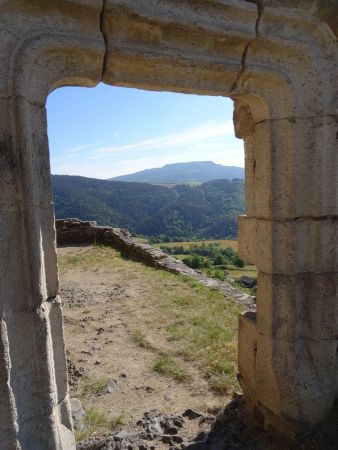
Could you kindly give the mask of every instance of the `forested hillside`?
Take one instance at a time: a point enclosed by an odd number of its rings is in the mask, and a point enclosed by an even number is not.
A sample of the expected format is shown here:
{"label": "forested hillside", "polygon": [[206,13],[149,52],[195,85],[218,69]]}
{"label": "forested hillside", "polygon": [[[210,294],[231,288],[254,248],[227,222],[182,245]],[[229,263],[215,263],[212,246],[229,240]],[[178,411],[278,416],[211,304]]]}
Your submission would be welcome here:
{"label": "forested hillside", "polygon": [[52,181],[56,214],[56,218],[76,217],[83,220],[95,220],[99,224],[127,228],[133,233],[148,236],[157,236],[162,235],[162,239],[199,239],[236,237],[237,231],[236,221],[237,215],[244,212],[244,180],[214,180],[195,187],[184,185],[178,185],[171,189],[144,183],[123,182],[93,179],[75,176],[52,175]]}

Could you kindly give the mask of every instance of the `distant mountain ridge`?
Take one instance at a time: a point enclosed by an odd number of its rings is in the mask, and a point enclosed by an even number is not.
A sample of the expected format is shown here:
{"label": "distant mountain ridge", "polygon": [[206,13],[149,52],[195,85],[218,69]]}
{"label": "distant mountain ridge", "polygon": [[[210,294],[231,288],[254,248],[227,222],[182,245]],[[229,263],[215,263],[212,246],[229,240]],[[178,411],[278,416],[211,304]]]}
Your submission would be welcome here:
{"label": "distant mountain ridge", "polygon": [[207,182],[198,186],[178,185],[171,189],[166,187],[143,183],[102,180],[75,176],[53,175],[52,180],[56,218],[76,217],[82,220],[95,220],[100,225],[127,228],[134,233],[146,236],[156,236],[163,235],[173,239],[179,238],[198,239],[237,237],[237,215],[244,213],[244,181],[239,179],[229,180],[224,179]]}
{"label": "distant mountain ridge", "polygon": [[197,183],[202,183],[218,179],[244,179],[244,170],[242,167],[230,166],[226,166],[209,161],[201,161],[197,162],[192,162],[168,164],[160,168],[154,168],[112,178],[110,180],[116,181],[137,182],[156,184],[174,184]]}

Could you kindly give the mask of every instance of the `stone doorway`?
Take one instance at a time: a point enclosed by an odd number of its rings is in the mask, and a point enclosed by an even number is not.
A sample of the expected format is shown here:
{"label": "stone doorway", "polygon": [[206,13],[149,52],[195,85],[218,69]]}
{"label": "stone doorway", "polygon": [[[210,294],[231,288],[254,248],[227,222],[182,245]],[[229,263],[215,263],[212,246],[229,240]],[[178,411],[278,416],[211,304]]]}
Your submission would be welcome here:
{"label": "stone doorway", "polygon": [[1,35],[0,54],[3,61],[0,78],[1,121],[0,125],[2,192],[0,200],[1,346],[0,436],[3,448],[44,449],[73,449],[67,389],[55,248],[45,107],[46,97],[52,90],[65,85],[89,86],[103,81],[109,84],[179,92],[209,93],[234,98],[236,105],[236,129],[245,139],[247,166],[247,215],[239,220],[242,257],[256,264],[260,272],[256,319],[241,318],[240,370],[245,394],[254,416],[263,427],[271,427],[292,435],[312,427],[330,410],[337,395],[337,273],[336,260],[337,226],[337,42],[336,5],[328,0],[287,2],[277,0],[257,1],[215,0],[208,2],[183,1],[179,6],[171,0],[161,2],[117,0],[51,0],[47,3],[39,0],[3,2],[0,8]]}

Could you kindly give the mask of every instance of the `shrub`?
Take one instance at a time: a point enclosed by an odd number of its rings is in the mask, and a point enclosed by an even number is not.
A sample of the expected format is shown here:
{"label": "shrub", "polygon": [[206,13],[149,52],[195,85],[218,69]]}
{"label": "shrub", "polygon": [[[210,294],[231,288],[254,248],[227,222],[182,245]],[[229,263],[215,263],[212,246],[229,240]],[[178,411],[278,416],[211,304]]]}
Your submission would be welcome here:
{"label": "shrub", "polygon": [[196,269],[207,267],[208,264],[202,256],[198,255],[191,255],[191,256],[184,258],[183,261],[185,264],[191,268]]}
{"label": "shrub", "polygon": [[219,265],[223,265],[225,262],[225,258],[220,254],[214,259],[213,264],[219,266]]}
{"label": "shrub", "polygon": [[241,268],[245,266],[245,262],[237,255],[233,257],[232,261],[235,266]]}

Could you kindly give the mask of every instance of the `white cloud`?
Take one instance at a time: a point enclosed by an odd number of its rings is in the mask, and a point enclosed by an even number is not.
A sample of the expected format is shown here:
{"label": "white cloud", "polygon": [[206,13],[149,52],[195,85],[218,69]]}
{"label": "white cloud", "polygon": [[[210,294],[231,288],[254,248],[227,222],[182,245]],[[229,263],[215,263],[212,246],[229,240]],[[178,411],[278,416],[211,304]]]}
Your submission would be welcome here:
{"label": "white cloud", "polygon": [[233,133],[233,124],[231,121],[222,123],[210,121],[193,128],[187,129],[177,133],[161,136],[151,138],[134,143],[118,146],[108,146],[96,148],[94,151],[96,155],[116,154],[122,152],[141,150],[160,150],[181,147],[185,147],[193,144],[200,143],[204,140],[212,139],[231,134]]}
{"label": "white cloud", "polygon": [[69,154],[77,154],[82,151],[85,150],[92,148],[100,144],[98,143],[88,143],[86,144],[80,145],[75,147],[69,148],[65,150],[64,149],[64,153]]}
{"label": "white cloud", "polygon": [[[161,167],[165,164],[180,162],[209,160],[226,165],[244,166],[243,142],[234,138],[232,122],[209,121],[197,126],[177,133],[149,138],[141,141],[120,146],[106,146],[97,147],[93,144],[82,145],[68,150],[68,160],[52,159],[52,173],[78,175],[103,179],[156,167]],[[73,157],[78,153],[78,158]]]}

